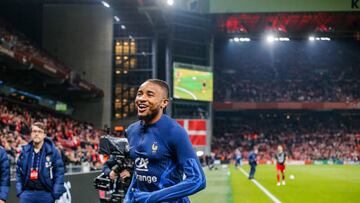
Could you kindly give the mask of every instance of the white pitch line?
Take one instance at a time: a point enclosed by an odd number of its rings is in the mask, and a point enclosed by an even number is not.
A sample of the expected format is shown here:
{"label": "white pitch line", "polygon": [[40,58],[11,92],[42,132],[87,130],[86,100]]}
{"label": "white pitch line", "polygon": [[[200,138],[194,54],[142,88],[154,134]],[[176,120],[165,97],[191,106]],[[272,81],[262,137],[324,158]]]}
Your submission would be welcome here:
{"label": "white pitch line", "polygon": [[[280,203],[282,202],[273,195],[264,187],[256,180],[255,179],[251,179],[252,182],[266,194],[274,203]],[[247,177],[250,175],[242,168],[240,168],[240,171]]]}
{"label": "white pitch line", "polygon": [[181,91],[185,92],[189,94],[193,97],[194,100],[197,100],[197,97],[191,92],[184,88],[179,87],[175,87],[175,89],[177,89]]}

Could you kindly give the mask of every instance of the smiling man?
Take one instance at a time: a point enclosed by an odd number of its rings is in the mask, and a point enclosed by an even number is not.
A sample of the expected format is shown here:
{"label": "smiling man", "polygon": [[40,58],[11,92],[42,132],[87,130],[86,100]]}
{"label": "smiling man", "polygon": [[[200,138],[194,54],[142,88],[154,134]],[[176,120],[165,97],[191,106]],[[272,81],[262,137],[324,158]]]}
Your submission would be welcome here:
{"label": "smiling man", "polygon": [[155,79],[150,79],[143,83],[138,90],[135,102],[137,108],[139,121],[133,124],[127,129],[127,133],[130,145],[130,155],[135,164],[135,169],[132,181],[124,202],[136,202],[143,203],[164,202],[179,203],[190,202],[187,196],[191,195],[205,188],[206,183],[204,174],[198,159],[195,154],[187,134],[185,130],[174,120],[163,113],[169,102],[169,88],[167,83],[161,80]]}

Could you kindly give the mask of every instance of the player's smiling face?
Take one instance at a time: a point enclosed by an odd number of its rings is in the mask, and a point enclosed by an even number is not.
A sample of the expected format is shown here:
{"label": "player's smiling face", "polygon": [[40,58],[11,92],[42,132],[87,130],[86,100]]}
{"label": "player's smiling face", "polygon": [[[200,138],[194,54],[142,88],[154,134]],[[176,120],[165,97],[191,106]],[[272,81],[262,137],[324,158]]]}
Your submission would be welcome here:
{"label": "player's smiling face", "polygon": [[138,90],[135,101],[138,113],[138,116],[140,120],[144,120],[145,122],[150,124],[155,122],[160,119],[161,116],[164,108],[166,107],[168,103],[168,99],[164,96],[164,90],[158,85],[154,83],[150,82],[146,82],[142,84]]}

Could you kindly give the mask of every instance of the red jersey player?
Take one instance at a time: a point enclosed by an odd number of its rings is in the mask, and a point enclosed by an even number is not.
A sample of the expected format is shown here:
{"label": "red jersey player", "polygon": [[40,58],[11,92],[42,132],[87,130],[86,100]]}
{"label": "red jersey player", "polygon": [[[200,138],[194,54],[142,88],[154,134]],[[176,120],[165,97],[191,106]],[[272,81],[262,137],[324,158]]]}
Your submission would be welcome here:
{"label": "red jersey player", "polygon": [[283,148],[280,144],[278,147],[278,153],[275,154],[276,163],[277,175],[277,186],[280,186],[280,172],[282,176],[282,184],[285,185],[285,167],[286,155],[284,151],[283,153]]}

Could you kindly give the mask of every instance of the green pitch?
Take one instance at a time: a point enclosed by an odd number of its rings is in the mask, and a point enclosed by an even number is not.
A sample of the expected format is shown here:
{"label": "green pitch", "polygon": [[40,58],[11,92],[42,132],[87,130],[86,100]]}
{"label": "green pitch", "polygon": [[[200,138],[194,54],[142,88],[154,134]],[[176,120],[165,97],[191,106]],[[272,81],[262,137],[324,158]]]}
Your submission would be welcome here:
{"label": "green pitch", "polygon": [[197,100],[206,101],[213,101],[213,76],[211,72],[207,72],[199,71],[184,69],[175,68],[174,71],[174,98],[183,99]]}
{"label": "green pitch", "polygon": [[[341,203],[348,202],[360,202],[360,166],[322,165],[296,166],[287,166],[286,177],[286,186],[276,186],[276,175],[275,166],[271,165],[259,165],[255,176],[256,180],[273,195],[279,200],[284,203],[295,203],[314,202],[325,203],[329,202],[333,203],[337,202]],[[203,191],[191,197],[192,203],[237,203],[250,202],[261,203],[265,202],[269,203],[273,202],[270,198],[242,173],[234,168],[231,164],[228,169],[222,169],[210,171],[205,170],[207,178],[207,188]],[[249,166],[244,166],[245,171],[249,172]],[[290,174],[295,176],[294,180],[289,179]]]}

